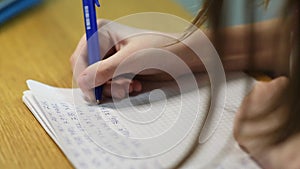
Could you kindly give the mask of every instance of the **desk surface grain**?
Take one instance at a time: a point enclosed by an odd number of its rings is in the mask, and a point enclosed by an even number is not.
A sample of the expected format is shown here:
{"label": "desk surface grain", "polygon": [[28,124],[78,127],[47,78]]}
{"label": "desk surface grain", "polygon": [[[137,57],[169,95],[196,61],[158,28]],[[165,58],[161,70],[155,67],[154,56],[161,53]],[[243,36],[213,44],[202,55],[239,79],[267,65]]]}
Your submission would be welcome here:
{"label": "desk surface grain", "polygon": [[[67,0],[45,0],[42,4],[22,14],[10,21],[0,27],[0,89],[1,93],[0,102],[0,168],[72,168],[72,166],[61,151],[43,129],[21,100],[23,91],[27,90],[26,79],[34,79],[52,85],[60,87],[72,87],[72,74],[69,63],[69,58],[75,48],[78,41],[84,32],[82,17],[81,1]],[[138,12],[155,11],[175,14],[190,20],[190,16],[182,9],[174,3],[169,1],[137,0],[111,0],[103,2],[100,15],[111,20],[130,14]]]}

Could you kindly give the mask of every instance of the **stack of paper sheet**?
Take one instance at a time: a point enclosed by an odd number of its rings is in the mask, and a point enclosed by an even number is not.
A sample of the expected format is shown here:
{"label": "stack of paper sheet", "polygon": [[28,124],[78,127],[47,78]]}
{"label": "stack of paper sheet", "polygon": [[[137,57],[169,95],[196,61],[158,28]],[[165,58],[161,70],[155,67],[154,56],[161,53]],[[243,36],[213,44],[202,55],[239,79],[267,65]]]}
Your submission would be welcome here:
{"label": "stack of paper sheet", "polygon": [[[30,90],[24,92],[23,101],[46,131],[61,149],[76,168],[127,169],[146,169],[169,168],[184,157],[196,137],[199,143],[195,154],[184,164],[182,168],[199,168],[208,169],[212,168],[245,169],[256,169],[260,168],[239,147],[235,141],[232,134],[234,116],[243,98],[251,89],[256,81],[242,73],[230,75],[226,88],[227,92],[224,112],[213,112],[207,116],[207,112],[210,90],[209,86],[201,85],[197,90],[178,93],[171,84],[160,88],[137,95],[116,103],[106,102],[100,105],[92,105],[85,102],[79,89],[65,89],[52,87],[29,79],[27,83]],[[178,138],[177,133],[185,132],[184,127],[193,124],[191,129],[183,139],[176,142]],[[168,133],[178,121],[180,126],[176,131]],[[198,138],[197,130],[204,125],[203,132]],[[151,121],[147,121],[153,114],[158,118]],[[200,95],[200,100],[195,101],[196,95]],[[184,116],[179,116],[181,111]],[[194,116],[193,120],[187,120]],[[163,137],[167,133],[169,137]]]}

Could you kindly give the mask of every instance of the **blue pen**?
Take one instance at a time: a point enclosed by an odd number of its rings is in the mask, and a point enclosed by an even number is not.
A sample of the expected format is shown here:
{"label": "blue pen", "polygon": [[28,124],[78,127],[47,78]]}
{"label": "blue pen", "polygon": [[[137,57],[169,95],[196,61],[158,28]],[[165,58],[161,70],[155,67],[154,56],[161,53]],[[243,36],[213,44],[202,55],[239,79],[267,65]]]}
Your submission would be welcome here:
{"label": "blue pen", "polygon": [[[88,48],[88,59],[89,65],[91,65],[101,60],[101,56],[99,44],[98,33],[97,21],[95,5],[99,6],[100,8],[100,4],[98,0],[82,0],[83,6],[84,18],[85,24],[86,36]],[[98,104],[99,104],[102,99],[102,86],[99,86],[95,88],[95,97]]]}

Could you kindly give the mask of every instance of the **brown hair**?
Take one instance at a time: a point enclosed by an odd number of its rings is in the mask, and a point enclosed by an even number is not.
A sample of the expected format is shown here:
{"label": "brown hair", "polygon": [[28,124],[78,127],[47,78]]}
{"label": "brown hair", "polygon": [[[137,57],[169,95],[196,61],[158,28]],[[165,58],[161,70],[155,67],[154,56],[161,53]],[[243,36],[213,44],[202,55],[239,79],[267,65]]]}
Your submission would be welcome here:
{"label": "brown hair", "polygon": [[[193,19],[192,23],[194,26],[201,27],[208,19],[209,18],[215,20],[214,15],[216,15],[216,12],[220,12],[222,10],[214,11],[215,7],[219,7],[222,6],[223,2],[223,0],[218,1],[214,0],[205,0],[202,5],[202,7],[199,11],[195,18]],[[264,5],[265,9],[266,9],[268,5],[270,0],[262,0],[262,4]]]}
{"label": "brown hair", "polygon": [[288,97],[287,102],[288,100],[290,110],[288,113],[288,119],[281,133],[283,134],[279,136],[279,137],[278,141],[282,141],[286,139],[288,137],[292,135],[300,132],[300,54],[299,50],[300,44],[299,42],[300,38],[299,29],[300,31],[299,23],[299,19],[300,17],[299,12],[300,8],[300,4],[298,0],[288,0],[285,7],[284,11],[284,15],[287,19],[287,17],[291,12],[292,16],[288,19],[290,19],[289,22],[291,22],[293,26],[292,39],[293,44],[292,48],[291,63],[290,67],[291,71],[290,76],[290,85],[288,91]]}
{"label": "brown hair", "polygon": [[[274,143],[279,143],[285,140],[292,135],[300,132],[300,64],[299,41],[299,18],[300,18],[298,10],[300,9],[299,0],[287,0],[285,5],[283,9],[282,17],[286,19],[287,24],[294,24],[293,29],[293,36],[291,37],[292,45],[292,50],[291,52],[293,57],[291,59],[291,72],[289,76],[290,82],[287,90],[287,94],[282,101],[287,103],[289,107],[289,111],[287,113],[288,117],[285,124],[281,129],[278,135],[274,136]],[[204,0],[202,7],[199,11],[197,15],[192,22],[194,24],[187,31],[183,38],[184,38],[190,35],[195,31],[195,27],[200,28],[204,23],[209,22],[209,28],[212,30],[213,34],[212,40],[221,57],[222,55],[222,41],[224,40],[220,32],[221,24],[221,14],[224,0]],[[192,145],[185,157],[174,166],[174,168],[178,168],[182,166],[194,153],[198,144],[198,140],[196,140],[195,144]],[[245,16],[253,22],[254,22],[254,10],[255,6],[253,0],[247,0],[247,4]],[[254,36],[251,36],[254,32],[250,32],[250,38],[249,53],[249,63],[251,64],[253,61],[251,56],[253,56],[254,42],[255,44]],[[262,0],[262,4],[267,8],[270,0]]]}

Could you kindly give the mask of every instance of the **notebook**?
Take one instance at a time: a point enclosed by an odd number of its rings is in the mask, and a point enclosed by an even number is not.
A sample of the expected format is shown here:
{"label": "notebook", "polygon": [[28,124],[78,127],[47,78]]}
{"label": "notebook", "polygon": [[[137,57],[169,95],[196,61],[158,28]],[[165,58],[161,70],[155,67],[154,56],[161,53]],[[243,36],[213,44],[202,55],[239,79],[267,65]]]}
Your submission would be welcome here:
{"label": "notebook", "polygon": [[[161,83],[150,82],[144,85],[154,88],[142,93],[114,103],[109,100],[100,105],[93,105],[88,103],[83,99],[83,95],[79,89],[56,88],[33,80],[27,80],[29,90],[24,92],[23,101],[44,129],[60,148],[75,168],[86,169],[92,168],[105,169],[109,168],[116,169],[148,169],[171,168],[183,158],[194,141],[199,142],[196,151],[181,168],[198,169],[226,169],[259,169],[255,162],[244,152],[239,147],[232,135],[234,115],[243,98],[252,88],[255,80],[242,73],[236,73],[228,76],[227,85],[223,87],[227,91],[224,111],[207,114],[207,105],[209,98],[210,88],[202,77],[198,79],[199,87],[195,90],[186,91],[182,93],[178,92],[175,84],[171,82]],[[198,137],[197,132],[203,125],[203,133]],[[182,126],[176,129],[176,125]],[[187,133],[184,137],[181,133]]]}

